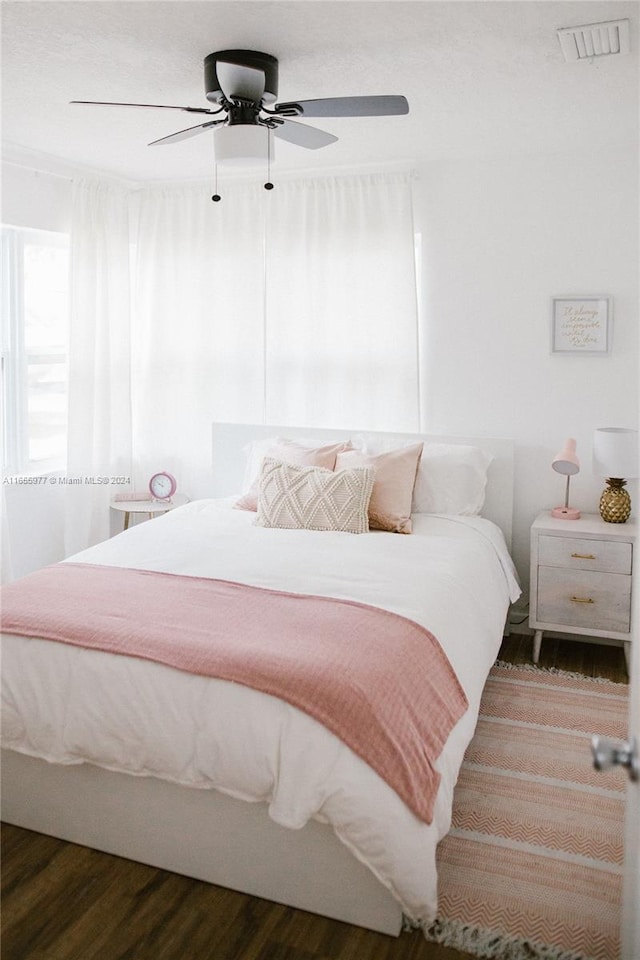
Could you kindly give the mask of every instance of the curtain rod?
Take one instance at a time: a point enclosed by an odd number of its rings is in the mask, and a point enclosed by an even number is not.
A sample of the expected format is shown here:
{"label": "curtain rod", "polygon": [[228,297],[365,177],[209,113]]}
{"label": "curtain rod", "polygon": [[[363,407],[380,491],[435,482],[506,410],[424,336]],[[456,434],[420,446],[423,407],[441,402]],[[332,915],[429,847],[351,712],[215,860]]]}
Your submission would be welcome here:
{"label": "curtain rod", "polygon": [[[212,178],[200,177],[191,179],[138,181],[121,178],[88,168],[79,168],[76,174],[64,173],[36,166],[31,163],[2,158],[2,163],[35,173],[55,177],[72,183],[76,176],[105,180],[135,189],[161,188],[175,186],[187,186],[207,183]],[[313,177],[385,173],[408,173],[413,180],[420,180],[419,172],[409,164],[398,163],[393,165],[367,165],[359,167],[352,165],[341,167],[329,167],[325,170],[311,169],[296,170],[291,168],[278,172],[283,182],[304,177]],[[229,182],[237,183],[249,181],[250,176],[236,177],[229,177]]]}
{"label": "curtain rod", "polygon": [[29,172],[46,176],[56,177],[71,183],[78,178],[82,178],[107,181],[121,186],[133,188],[139,186],[138,182],[116,177],[100,171],[96,171],[91,168],[78,168],[77,173],[62,173],[57,171],[36,166],[31,163],[8,159],[3,157],[1,162],[6,165],[10,165]]}
{"label": "curtain rod", "polygon": [[2,163],[4,164],[13,166],[33,173],[56,177],[62,179],[72,182],[73,178],[71,175],[43,169],[7,159],[2,158]]}

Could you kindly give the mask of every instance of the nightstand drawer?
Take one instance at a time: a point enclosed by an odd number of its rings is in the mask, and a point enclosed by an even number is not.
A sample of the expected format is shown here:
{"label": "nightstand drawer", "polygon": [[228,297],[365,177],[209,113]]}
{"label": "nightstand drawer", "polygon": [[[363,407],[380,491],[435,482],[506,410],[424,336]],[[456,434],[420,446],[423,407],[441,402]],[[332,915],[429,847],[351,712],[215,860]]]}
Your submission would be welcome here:
{"label": "nightstand drawer", "polygon": [[[599,572],[573,571],[541,566],[538,570],[538,589],[536,618],[538,622],[565,626],[617,632],[630,632],[630,611],[631,577]],[[581,540],[580,545],[584,548],[588,541]]]}
{"label": "nightstand drawer", "polygon": [[570,538],[540,535],[539,540],[539,564],[571,568],[577,570],[587,570],[620,574],[630,574],[632,562],[632,547],[631,543],[579,538]]}

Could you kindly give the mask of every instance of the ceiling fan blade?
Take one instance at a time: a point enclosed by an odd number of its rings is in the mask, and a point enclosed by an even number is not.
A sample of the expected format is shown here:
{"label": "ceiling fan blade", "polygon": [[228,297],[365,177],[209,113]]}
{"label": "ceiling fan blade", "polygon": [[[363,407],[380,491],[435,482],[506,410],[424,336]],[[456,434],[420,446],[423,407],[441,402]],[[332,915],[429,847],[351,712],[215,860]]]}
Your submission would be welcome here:
{"label": "ceiling fan blade", "polygon": [[276,114],[283,113],[289,109],[299,107],[301,112],[296,111],[298,116],[313,117],[344,117],[401,115],[409,113],[409,104],[404,96],[384,96],[375,96],[341,97],[296,101],[278,104],[275,109]]}
{"label": "ceiling fan blade", "polygon": [[178,142],[196,136],[210,128],[226,123],[226,120],[209,121],[205,123],[179,131],[175,133],[151,142],[147,145],[151,146],[156,145],[161,145]]}
{"label": "ceiling fan blade", "polygon": [[218,110],[214,110],[206,108],[200,108],[179,106],[151,104],[126,103],[118,102],[90,101],[72,100],[70,104],[102,105],[149,108],[172,110],[176,110],[193,113],[210,114],[220,113],[222,108]]}
{"label": "ceiling fan blade", "polygon": [[287,120],[283,123],[272,129],[275,136],[300,146],[311,149],[317,149],[328,145],[338,140],[338,137],[314,127]]}
{"label": "ceiling fan blade", "polygon": [[227,100],[239,99],[248,100],[255,103],[260,103],[264,94],[266,81],[264,71],[255,68],[223,61],[218,61],[216,65],[216,72],[223,94]]}

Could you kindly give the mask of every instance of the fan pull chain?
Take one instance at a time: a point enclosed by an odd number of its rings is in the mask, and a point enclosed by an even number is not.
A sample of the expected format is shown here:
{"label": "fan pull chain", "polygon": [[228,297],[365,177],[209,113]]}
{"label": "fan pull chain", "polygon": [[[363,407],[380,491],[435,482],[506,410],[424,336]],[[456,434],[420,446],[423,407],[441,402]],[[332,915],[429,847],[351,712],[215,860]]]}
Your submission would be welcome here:
{"label": "fan pull chain", "polygon": [[214,168],[214,193],[211,198],[213,202],[217,202],[221,200],[221,197],[218,192],[218,172],[217,163],[215,163]]}
{"label": "fan pull chain", "polygon": [[265,190],[271,190],[274,188],[274,184],[271,181],[271,170],[270,172],[271,164],[271,141],[272,133],[271,129],[267,128],[267,133],[268,139],[267,143],[268,147],[267,154],[267,181],[264,185]]}
{"label": "fan pull chain", "polygon": [[214,193],[211,198],[212,201],[217,202],[221,201],[221,197],[218,192],[218,167],[217,160],[215,152],[215,140],[212,136],[212,142],[214,154]]}

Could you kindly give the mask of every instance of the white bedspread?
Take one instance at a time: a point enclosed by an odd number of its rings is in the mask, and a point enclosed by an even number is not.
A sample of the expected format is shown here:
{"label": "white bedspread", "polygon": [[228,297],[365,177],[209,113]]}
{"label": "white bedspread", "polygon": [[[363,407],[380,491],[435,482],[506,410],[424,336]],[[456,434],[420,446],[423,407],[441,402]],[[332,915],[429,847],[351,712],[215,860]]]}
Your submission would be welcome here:
{"label": "white bedspread", "polygon": [[442,778],[432,825],[419,821],[384,781],[322,725],[284,702],[237,684],[186,674],[158,664],[40,640],[7,636],[3,638],[3,747],[61,764],[88,762],[113,770],[166,779],[199,788],[215,788],[241,799],[267,802],[271,818],[283,826],[300,829],[311,817],[330,823],[341,840],[390,889],[411,919],[427,923],[435,917],[437,902],[435,847],[449,828],[453,790],[466,745],[473,734],[484,681],[499,648],[508,604],[520,594],[514,569],[498,527],[479,518],[414,517],[414,534],[407,536],[379,532],[363,535],[265,529],[253,526],[254,514],[230,509],[230,501],[196,501],[72,557],[73,561],[122,566],[224,579],[277,589],[345,598],[384,607],[419,622],[439,639],[464,688],[471,706],[451,734],[438,763]]}

